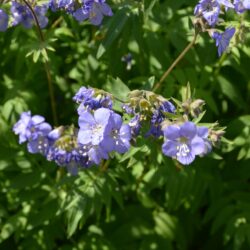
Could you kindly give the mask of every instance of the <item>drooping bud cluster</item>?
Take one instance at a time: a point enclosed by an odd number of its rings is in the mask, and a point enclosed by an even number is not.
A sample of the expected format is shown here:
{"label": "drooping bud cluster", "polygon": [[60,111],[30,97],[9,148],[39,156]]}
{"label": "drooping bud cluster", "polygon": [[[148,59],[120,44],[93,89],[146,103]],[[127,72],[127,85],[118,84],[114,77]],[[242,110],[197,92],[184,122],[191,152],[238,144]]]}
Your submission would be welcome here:
{"label": "drooping bud cluster", "polygon": [[112,109],[113,103],[112,99],[112,95],[102,90],[91,88],[89,88],[81,87],[74,97],[73,96],[73,100],[77,103],[80,104],[77,110],[79,115],[87,111],[95,110],[102,107],[105,108]]}
{"label": "drooping bud cluster", "polygon": [[[77,21],[81,22],[88,19],[93,25],[100,25],[102,22],[104,16],[112,16],[113,14],[111,9],[107,3],[103,0],[49,0],[41,5],[36,5],[36,3],[31,1],[27,1],[27,2],[33,10],[35,14],[41,28],[45,28],[48,23],[48,19],[46,16],[46,14],[49,9],[54,12],[59,11],[64,11],[74,17]],[[33,13],[25,2],[19,1],[10,1],[10,14],[12,21],[10,26],[15,26],[21,24],[24,28],[28,29],[32,27],[35,23]],[[8,15],[4,10],[0,9],[0,31],[6,31],[9,25],[9,19]]]}
{"label": "drooping bud cluster", "polygon": [[230,43],[230,41],[234,35],[236,30],[235,27],[227,27],[224,32],[220,32],[215,29],[215,26],[220,24],[221,20],[220,15],[223,11],[234,10],[237,14],[241,14],[250,8],[250,0],[234,0],[233,2],[230,0],[200,0],[194,9],[194,13],[196,17],[195,24],[196,27],[199,31],[206,32],[206,30],[215,41],[218,48],[218,55],[221,56],[224,51],[226,51]]}
{"label": "drooping bud cluster", "polygon": [[162,147],[163,154],[169,157],[176,159],[182,164],[187,165],[193,162],[196,156],[204,156],[212,150],[212,146],[218,143],[224,131],[214,129],[218,124],[212,125],[210,129],[204,126],[200,126],[189,120],[200,115],[204,102],[203,100],[193,100],[189,97],[183,102],[176,102],[176,107],[168,100],[161,96],[149,91],[139,90],[131,91],[128,96],[128,101],[122,104],[124,115],[120,115],[113,110],[113,103],[117,99],[112,95],[102,90],[91,88],[81,87],[72,100],[79,104],[78,113],[79,116],[78,121],[79,129],[73,126],[62,126],[58,127],[53,130],[49,124],[45,122],[43,117],[38,115],[32,116],[30,112],[26,112],[22,113],[19,121],[14,125],[13,130],[19,137],[19,143],[28,142],[27,148],[30,153],[39,153],[46,157],[47,161],[53,161],[58,165],[66,168],[72,174],[76,174],[80,168],[86,168],[95,164],[99,165],[103,159],[108,159],[111,153],[116,152],[120,154],[126,153],[131,148],[131,141],[135,142],[137,137],[142,135],[146,140],[149,135],[155,138],[164,138],[164,143]]}
{"label": "drooping bud cluster", "polygon": [[165,118],[165,113],[174,113],[175,109],[174,105],[169,101],[161,96],[149,91],[143,91],[136,90],[129,93],[129,98],[130,102],[123,105],[123,110],[128,114],[133,114],[133,118],[130,120],[129,124],[132,128],[132,134],[138,135],[141,125],[140,123],[144,121],[150,121],[150,126],[149,130],[146,134],[147,136],[151,135],[157,137],[162,136],[161,124]]}

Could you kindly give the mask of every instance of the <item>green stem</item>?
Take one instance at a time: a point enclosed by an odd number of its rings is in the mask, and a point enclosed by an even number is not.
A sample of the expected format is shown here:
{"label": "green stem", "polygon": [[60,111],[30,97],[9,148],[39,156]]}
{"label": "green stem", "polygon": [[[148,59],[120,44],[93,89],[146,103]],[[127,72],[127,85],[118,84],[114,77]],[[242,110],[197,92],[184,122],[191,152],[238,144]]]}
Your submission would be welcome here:
{"label": "green stem", "polygon": [[[47,60],[45,58],[44,62],[44,66],[48,83],[48,85],[50,100],[51,105],[53,120],[55,126],[59,125],[58,124],[58,121],[56,109],[56,103],[55,99],[54,90],[52,82],[52,78],[51,76],[49,64]],[[41,46],[42,48],[45,43],[45,39],[43,34],[37,17],[31,5],[27,0],[23,0],[23,1],[28,8],[29,8],[31,12],[33,17],[36,24],[37,29],[39,38],[40,41],[42,46]],[[47,59],[48,57],[48,55],[46,47],[44,47],[44,49]]]}
{"label": "green stem", "polygon": [[161,78],[158,83],[156,83],[152,90],[154,92],[160,88],[163,82],[174,68],[181,60],[185,55],[193,46],[195,43],[198,36],[198,32],[195,32],[195,34],[192,41],[191,41],[181,53],[171,65],[165,72]]}

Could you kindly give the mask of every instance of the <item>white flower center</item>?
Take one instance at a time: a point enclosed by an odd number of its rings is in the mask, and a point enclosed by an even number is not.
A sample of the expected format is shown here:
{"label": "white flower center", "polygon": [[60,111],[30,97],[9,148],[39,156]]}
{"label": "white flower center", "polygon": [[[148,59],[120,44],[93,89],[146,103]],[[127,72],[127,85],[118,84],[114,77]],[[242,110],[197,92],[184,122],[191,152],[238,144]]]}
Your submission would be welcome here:
{"label": "white flower center", "polygon": [[188,145],[184,143],[178,146],[177,147],[178,153],[177,151],[177,155],[176,153],[177,157],[186,157],[190,151],[189,147],[187,146]]}

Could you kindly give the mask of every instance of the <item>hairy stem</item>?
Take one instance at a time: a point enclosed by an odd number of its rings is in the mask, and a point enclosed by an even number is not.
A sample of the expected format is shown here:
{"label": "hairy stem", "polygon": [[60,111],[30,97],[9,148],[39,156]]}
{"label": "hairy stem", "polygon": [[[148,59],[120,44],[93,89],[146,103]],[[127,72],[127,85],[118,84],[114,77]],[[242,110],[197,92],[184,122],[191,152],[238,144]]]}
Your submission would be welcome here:
{"label": "hairy stem", "polygon": [[163,82],[174,68],[181,60],[185,55],[193,46],[195,43],[198,36],[198,34],[196,31],[195,34],[192,41],[191,41],[181,53],[175,60],[163,75],[160,79],[159,82],[156,83],[152,90],[154,92],[160,88]]}
{"label": "hairy stem", "polygon": [[[51,76],[49,64],[47,60],[45,58],[44,62],[44,66],[48,83],[48,85],[50,100],[51,105],[53,120],[55,126],[59,125],[58,124],[58,121],[56,109],[56,103],[55,99],[54,90],[52,82],[52,78]],[[32,7],[32,6],[27,0],[23,0],[23,1],[27,7],[28,7],[31,12],[35,22],[37,28],[39,39],[43,48],[44,42],[45,44],[45,39],[43,34],[37,17],[35,12]],[[44,50],[46,54],[47,59],[48,58],[47,54],[47,50],[44,46]]]}

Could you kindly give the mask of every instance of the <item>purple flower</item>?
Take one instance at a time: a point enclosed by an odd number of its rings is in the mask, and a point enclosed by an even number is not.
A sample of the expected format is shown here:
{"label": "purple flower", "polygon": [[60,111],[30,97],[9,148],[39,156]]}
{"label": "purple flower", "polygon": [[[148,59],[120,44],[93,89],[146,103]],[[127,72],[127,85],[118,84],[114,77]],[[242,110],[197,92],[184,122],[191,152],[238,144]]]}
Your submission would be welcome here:
{"label": "purple flower", "polygon": [[104,108],[100,108],[95,111],[93,116],[90,112],[87,111],[81,114],[79,118],[79,125],[80,129],[78,135],[78,141],[79,143],[84,145],[88,144],[95,145],[99,145],[104,139],[107,128],[108,123],[110,122],[111,113],[112,111],[108,109]]}
{"label": "purple flower", "polygon": [[95,163],[95,164],[99,164],[102,159],[108,159],[108,153],[114,151],[121,153],[125,153],[130,148],[131,130],[129,125],[123,124],[121,116],[108,109],[104,108],[100,108],[95,111],[93,115],[89,112],[82,113],[79,118],[79,124],[80,128],[78,134],[78,142],[82,147],[82,153],[88,156],[89,160]]}
{"label": "purple flower", "polygon": [[73,0],[58,0],[58,7],[59,9],[63,9],[70,13],[73,13],[74,9],[75,1]]}
{"label": "purple flower", "polygon": [[66,167],[68,171],[69,172],[73,175],[76,175],[78,172],[78,168],[79,166],[83,167],[86,159],[86,157],[83,157],[75,150],[68,151],[57,147],[51,147],[47,155],[47,160],[51,161],[55,161],[56,164],[62,167]]}
{"label": "purple flower", "polygon": [[230,41],[233,36],[235,32],[235,28],[233,27],[225,29],[225,32],[221,33],[217,32],[213,32],[212,37],[216,42],[216,46],[218,47],[218,54],[220,57],[225,50],[226,50],[229,45]]}
{"label": "purple flower", "polygon": [[156,109],[153,113],[150,124],[150,128],[149,132],[147,132],[146,136],[152,135],[156,137],[158,137],[162,135],[163,134],[161,126],[161,123],[165,120],[165,116],[164,112],[173,113],[174,113],[176,109],[174,105],[170,102],[169,101],[166,101],[162,102],[158,109]]}
{"label": "purple flower", "polygon": [[[208,152],[208,149],[205,140],[204,142],[205,135],[205,131],[202,129],[197,129],[196,125],[192,122],[187,122],[179,126],[177,125],[172,125],[168,126],[163,130],[164,134],[165,141],[162,146],[162,150],[165,155],[170,157],[175,158],[184,165],[187,165],[193,162],[197,154],[198,155],[203,155]],[[202,136],[203,134],[204,138]]]}
{"label": "purple flower", "polygon": [[73,98],[74,101],[78,103],[81,103],[87,100],[88,100],[93,97],[94,93],[94,90],[91,88],[81,87],[78,91]]}
{"label": "purple flower", "polygon": [[129,122],[129,127],[130,125],[132,137],[134,137],[138,136],[139,132],[140,132],[141,124],[141,119],[140,121],[141,116],[138,114],[136,114]]}
{"label": "purple flower", "polygon": [[210,141],[208,139],[209,132],[207,127],[197,127],[197,135],[203,139],[205,143],[205,149],[202,155],[204,155],[212,151],[212,145]]}
{"label": "purple flower", "polygon": [[163,101],[159,108],[160,111],[162,112],[175,113],[176,109],[174,105],[169,101],[165,101],[164,103]]}
{"label": "purple flower", "polygon": [[[29,8],[25,5],[23,5],[14,1],[12,1],[11,11],[13,19],[13,24],[14,26],[19,24],[21,23],[26,29],[31,28],[34,23],[33,17],[31,12]],[[42,28],[46,27],[47,23],[48,23],[48,19],[45,15],[47,11],[47,5],[42,5],[44,6],[36,6],[34,7],[34,11],[37,17],[39,23],[41,27]]]}
{"label": "purple flower", "polygon": [[33,154],[39,153],[45,156],[46,156],[50,148],[52,141],[47,138],[46,136],[42,135],[40,135],[37,139],[29,141],[27,145],[28,152],[29,152]]}
{"label": "purple flower", "polygon": [[122,106],[121,106],[124,112],[128,114],[135,114],[135,109],[133,108],[128,104],[122,104]]}
{"label": "purple flower", "polygon": [[48,123],[44,122],[44,117],[37,115],[31,116],[31,112],[29,110],[28,112],[24,112],[22,113],[19,121],[14,125],[13,130],[15,134],[19,135],[19,142],[20,144],[26,141],[30,141],[38,139],[41,136],[45,136],[51,131],[51,127]]}
{"label": "purple flower", "polygon": [[3,32],[7,30],[8,26],[8,19],[9,19],[7,14],[1,9],[0,10],[0,31]]}
{"label": "purple flower", "polygon": [[234,8],[234,5],[228,0],[217,0],[217,2],[221,5],[223,5],[227,8]]}
{"label": "purple flower", "polygon": [[41,28],[45,28],[46,27],[48,23],[48,18],[44,15],[46,15],[48,9],[48,5],[45,4],[41,6],[35,6],[34,9],[36,15],[40,26]]}
{"label": "purple flower", "polygon": [[83,0],[83,6],[75,11],[73,15],[77,21],[81,22],[87,19],[94,25],[100,25],[102,21],[104,15],[107,16],[112,16],[113,14],[111,9],[108,4],[105,3],[105,0]]}
{"label": "purple flower", "polygon": [[235,10],[237,13],[242,13],[248,9],[250,9],[250,0],[234,0],[234,4]]}
{"label": "purple flower", "polygon": [[130,147],[131,133],[131,129],[129,125],[123,123],[121,116],[113,112],[111,116],[110,122],[108,123],[107,128],[104,139],[101,144],[105,151],[109,152],[116,151],[119,153],[124,153],[128,151]]}
{"label": "purple flower", "polygon": [[76,136],[79,130],[71,126],[64,126],[66,127],[61,126],[53,130],[48,134],[47,138],[51,141],[49,149],[46,156],[48,161],[54,161],[58,165],[67,168],[68,172],[74,175],[77,174],[79,167],[88,167],[93,163],[89,159],[87,153],[89,148],[84,145],[79,145],[76,140],[77,140]]}
{"label": "purple flower", "polygon": [[132,60],[133,58],[131,53],[129,53],[125,55],[121,58],[121,61],[126,63],[126,68],[127,70],[131,70],[132,66]]}
{"label": "purple flower", "polygon": [[75,1],[73,0],[49,0],[48,5],[49,8],[54,12],[56,12],[58,10],[64,10],[69,13],[73,13],[75,9]]}
{"label": "purple flower", "polygon": [[73,98],[74,101],[80,104],[77,110],[79,115],[87,111],[95,110],[100,108],[102,107],[110,109],[112,108],[113,103],[110,96],[105,92],[104,91],[96,90],[89,88],[81,87],[74,97]]}
{"label": "purple flower", "polygon": [[202,16],[207,22],[211,27],[215,26],[218,21],[218,19],[220,11],[220,5],[218,1],[212,0],[200,0],[198,4],[197,4],[195,8],[194,13],[197,16]]}

